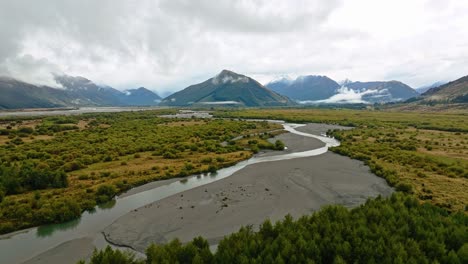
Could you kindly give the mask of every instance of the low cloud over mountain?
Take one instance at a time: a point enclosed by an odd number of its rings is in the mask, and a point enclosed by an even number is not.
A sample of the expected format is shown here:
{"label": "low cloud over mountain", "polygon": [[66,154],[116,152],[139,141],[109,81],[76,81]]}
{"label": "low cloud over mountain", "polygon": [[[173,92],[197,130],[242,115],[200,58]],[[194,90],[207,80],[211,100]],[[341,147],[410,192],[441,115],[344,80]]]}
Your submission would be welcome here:
{"label": "low cloud over mountain", "polygon": [[54,87],[36,85],[7,77],[0,77],[0,109],[29,108],[73,107],[82,106],[153,106],[158,104],[161,99],[157,94],[143,87],[136,89],[132,89],[122,92],[111,87],[98,85],[90,80],[83,77],[77,77],[65,75],[58,75],[54,77],[56,82]]}
{"label": "low cloud over mountain", "polygon": [[380,103],[402,101],[419,95],[416,91],[404,83],[396,81],[382,82],[354,82],[347,80],[340,85],[335,81],[325,76],[316,76],[310,75],[308,76],[300,76],[296,79],[284,78],[267,83],[267,87],[279,93],[287,96],[302,104],[333,103]]}
{"label": "low cloud over mountain", "polygon": [[443,1],[425,0],[411,1],[397,0],[391,1],[295,0],[221,1],[153,0],[132,1],[128,0],[48,0],[46,5],[41,1],[0,1],[0,75],[12,77],[36,85],[54,86],[53,73],[88,77],[98,84],[107,84],[119,90],[140,86],[151,87],[161,94],[172,93],[183,87],[206,80],[225,67],[234,68],[262,82],[269,80],[274,76],[286,73],[301,75],[311,72],[340,79],[350,76],[357,79],[376,80],[399,80],[416,88],[440,80],[452,80],[467,73],[468,1]]}

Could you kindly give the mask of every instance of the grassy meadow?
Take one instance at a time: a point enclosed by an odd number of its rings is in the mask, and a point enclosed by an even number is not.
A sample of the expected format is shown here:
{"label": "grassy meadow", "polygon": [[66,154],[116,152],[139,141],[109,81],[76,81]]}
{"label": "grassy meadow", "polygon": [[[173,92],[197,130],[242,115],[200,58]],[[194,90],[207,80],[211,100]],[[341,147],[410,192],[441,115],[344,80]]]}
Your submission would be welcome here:
{"label": "grassy meadow", "polygon": [[345,125],[355,127],[355,129],[339,131],[329,131],[329,135],[334,136],[341,141],[341,146],[332,149],[334,152],[364,161],[376,175],[385,178],[390,185],[394,186],[397,190],[412,194],[421,201],[427,201],[450,211],[468,211],[468,121],[468,114],[463,114],[400,112],[402,113],[365,110],[304,109],[250,109],[252,110],[228,111],[218,110],[215,115],[219,117],[277,119],[300,123],[313,122]]}

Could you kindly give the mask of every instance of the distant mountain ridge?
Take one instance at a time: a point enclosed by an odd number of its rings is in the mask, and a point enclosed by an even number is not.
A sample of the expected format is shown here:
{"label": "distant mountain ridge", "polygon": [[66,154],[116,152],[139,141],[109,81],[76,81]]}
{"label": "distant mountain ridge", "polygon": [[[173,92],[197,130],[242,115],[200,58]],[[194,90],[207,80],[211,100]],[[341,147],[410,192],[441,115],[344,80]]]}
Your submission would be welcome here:
{"label": "distant mountain ridge", "polygon": [[459,111],[466,112],[468,109],[468,76],[465,76],[458,79],[439,86],[433,87],[418,97],[409,99],[403,103],[390,106],[388,107],[394,111],[412,111],[435,112],[455,112]]}
{"label": "distant mountain ridge", "polygon": [[84,77],[78,76],[77,77],[65,75],[57,76],[56,75],[55,79],[57,83],[63,86],[65,92],[71,95],[74,99],[70,103],[77,105],[90,105],[103,106],[124,105],[124,103],[120,101],[119,96],[121,92],[111,87],[103,86],[99,86]]}
{"label": "distant mountain ridge", "polygon": [[31,108],[41,108],[89,106],[146,106],[157,105],[161,99],[157,94],[145,88],[141,87],[137,89],[133,89],[122,92],[111,87],[107,86],[100,86],[83,77],[76,77],[65,75],[55,76],[55,80],[64,88],[55,88],[35,85],[11,78],[7,77],[0,77],[0,109]]}
{"label": "distant mountain ridge", "polygon": [[245,106],[282,106],[295,104],[288,98],[278,94],[270,90],[252,78],[227,70],[223,70],[216,76],[198,84],[192,85],[180,91],[173,94],[162,100],[161,105],[174,106],[209,105],[221,105],[223,104]]}
{"label": "distant mountain ridge", "polygon": [[138,87],[140,88],[125,90],[119,97],[121,101],[126,103],[127,105],[138,106],[146,106],[158,104],[162,99],[160,96],[153,92],[143,87]]}
{"label": "distant mountain ridge", "polygon": [[429,89],[434,88],[445,84],[448,82],[437,81],[439,82],[432,83],[434,84],[422,86],[415,89],[418,93],[422,94],[429,90]]}
{"label": "distant mountain ridge", "polygon": [[298,102],[320,104],[338,104],[349,103],[353,104],[372,103],[402,102],[409,109],[416,105],[466,104],[468,100],[468,75],[459,79],[442,85],[433,84],[426,92],[421,95],[406,84],[398,81],[363,82],[346,80],[339,83],[326,76],[317,76],[313,75],[303,76],[293,79],[284,76],[271,82],[264,86],[252,78],[225,69],[215,76],[201,83],[192,85],[163,99],[153,92],[143,87],[121,91],[108,86],[98,85],[86,78],[64,75],[56,76],[56,81],[63,88],[57,88],[35,85],[7,77],[0,77],[0,109],[31,108],[73,107],[88,106],[152,106],[156,105],[177,106],[224,105],[256,107],[283,106],[294,105]]}
{"label": "distant mountain ridge", "polygon": [[369,91],[375,91],[375,93],[370,93],[363,96],[363,100],[368,102],[375,103],[380,103],[400,101],[404,101],[410,98],[416,97],[420,95],[416,91],[409,86],[399,81],[391,80],[393,81],[360,82],[353,82],[346,84],[346,87],[358,92]]}
{"label": "distant mountain ridge", "polygon": [[402,101],[419,95],[416,91],[409,86],[399,81],[360,82],[354,82],[347,79],[339,83],[326,76],[307,75],[309,76],[299,76],[296,80],[285,79],[281,79],[270,82],[266,86],[272,90],[298,101],[302,101],[322,103],[344,103],[357,101],[371,103],[381,103],[397,101]]}
{"label": "distant mountain ridge", "polygon": [[66,106],[65,102],[69,102],[73,100],[73,98],[63,90],[44,86],[40,87],[8,77],[0,77],[0,109],[32,108],[49,108]]}
{"label": "distant mountain ridge", "polygon": [[427,101],[438,102],[463,103],[468,103],[468,75],[458,79],[440,86],[432,88],[422,94],[422,101],[429,102]]}
{"label": "distant mountain ridge", "polygon": [[340,85],[335,81],[331,79],[326,76],[321,76],[309,75],[307,76],[299,76],[296,80],[282,79],[268,83],[266,86],[272,90],[280,94],[287,96],[292,99],[299,101],[312,100],[323,100],[329,98],[335,94],[340,87]]}

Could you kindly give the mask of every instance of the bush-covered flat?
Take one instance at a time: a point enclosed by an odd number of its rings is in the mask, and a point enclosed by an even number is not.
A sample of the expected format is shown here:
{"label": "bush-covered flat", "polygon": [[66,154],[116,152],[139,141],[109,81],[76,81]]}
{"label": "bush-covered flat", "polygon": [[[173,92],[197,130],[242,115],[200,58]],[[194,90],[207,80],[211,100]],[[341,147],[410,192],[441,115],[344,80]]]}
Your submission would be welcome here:
{"label": "bush-covered flat", "polygon": [[308,109],[252,109],[234,111],[219,110],[214,114],[219,117],[277,119],[293,122],[314,122],[336,124],[356,127],[351,130],[331,131],[327,133],[338,138],[342,144],[331,151],[364,161],[377,175],[385,178],[398,191],[388,198],[369,199],[365,204],[350,210],[340,206],[328,206],[313,214],[294,220],[288,216],[282,221],[273,224],[266,220],[255,233],[252,227],[245,227],[220,241],[216,252],[211,252],[207,241],[199,236],[191,242],[183,245],[177,239],[165,245],[152,245],[146,249],[146,260],[137,259],[128,253],[109,248],[95,252],[88,263],[294,263],[468,263],[468,216],[466,212],[468,203],[468,145],[466,114],[430,114],[371,111]]}
{"label": "bush-covered flat", "polygon": [[397,190],[413,194],[421,201],[427,201],[451,211],[468,211],[468,131],[467,114],[448,114],[407,112],[403,113],[363,110],[301,109],[253,109],[234,111],[216,111],[217,117],[279,119],[294,122],[312,122],[336,124],[356,127],[352,130],[330,131],[328,133],[341,141],[341,146],[330,149],[337,153],[356,159],[364,161],[376,175],[385,178],[391,186],[395,186]]}
{"label": "bush-covered flat", "polygon": [[216,110],[215,116],[229,119],[166,119],[157,117],[165,111],[154,111],[130,113],[96,114],[36,119],[4,120],[0,126],[0,233],[44,223],[59,222],[78,217],[83,211],[109,200],[118,193],[146,182],[204,172],[212,172],[247,158],[262,148],[283,149],[282,142],[270,143],[266,139],[279,132],[280,126],[265,122],[249,122],[232,120],[239,118],[277,119],[300,123],[311,122],[336,124],[355,127],[350,130],[335,130],[327,132],[341,141],[341,146],[330,149],[334,152],[364,161],[375,174],[386,179],[398,191],[390,197],[371,199],[359,207],[349,210],[341,206],[328,206],[314,213],[295,220],[288,216],[282,221],[275,223],[266,220],[257,231],[248,226],[222,239],[216,252],[211,252],[207,241],[199,236],[185,245],[176,240],[164,245],[152,245],[146,249],[146,260],[140,260],[126,252],[109,248],[94,252],[89,263],[468,263],[468,126],[465,113],[402,113],[366,110],[302,109],[249,109],[245,110]]}
{"label": "bush-covered flat", "polygon": [[[187,176],[191,174],[214,172],[218,169],[248,158],[259,148],[275,148],[274,144],[268,143],[267,138],[272,136],[266,132],[278,130],[280,125],[263,122],[251,122],[243,121],[159,118],[163,111],[132,112],[50,117],[34,119],[3,120],[0,126],[0,234],[36,225],[66,221],[80,216],[83,211],[92,209],[97,204],[111,200],[115,195],[132,187],[156,180]],[[241,135],[251,138],[250,144],[232,140]]]}
{"label": "bush-covered flat", "polygon": [[254,232],[251,227],[243,227],[237,232],[224,238],[219,244],[216,252],[212,253],[206,240],[200,237],[194,238],[192,242],[183,245],[177,239],[165,245],[152,245],[146,249],[147,260],[139,260],[130,254],[109,248],[102,251],[95,251],[89,263],[93,264],[114,263],[234,263],[448,263],[468,263],[468,216],[461,212],[449,214],[446,210],[428,203],[421,204],[413,197],[399,192],[386,199],[378,198],[370,200],[360,207],[349,210],[341,206],[327,206],[309,216],[304,216],[296,220],[288,216],[282,221],[273,224],[267,220],[260,227],[259,232]]}

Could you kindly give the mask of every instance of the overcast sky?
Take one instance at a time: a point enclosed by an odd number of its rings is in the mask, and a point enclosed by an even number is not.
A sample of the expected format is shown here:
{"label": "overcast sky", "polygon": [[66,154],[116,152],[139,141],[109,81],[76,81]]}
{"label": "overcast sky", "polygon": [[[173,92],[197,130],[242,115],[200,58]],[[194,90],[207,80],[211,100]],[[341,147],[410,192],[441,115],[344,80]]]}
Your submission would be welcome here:
{"label": "overcast sky", "polygon": [[200,82],[226,69],[251,76],[264,83],[281,75],[326,75],[338,81],[347,78],[354,80],[399,80],[416,87],[442,80],[452,80],[468,74],[468,1],[459,0],[346,0],[286,0],[163,0],[159,1],[93,0],[0,0],[0,75],[7,75],[38,84],[53,84],[51,72],[84,76],[96,82],[122,89],[144,86],[160,93],[179,90],[190,84]]}

